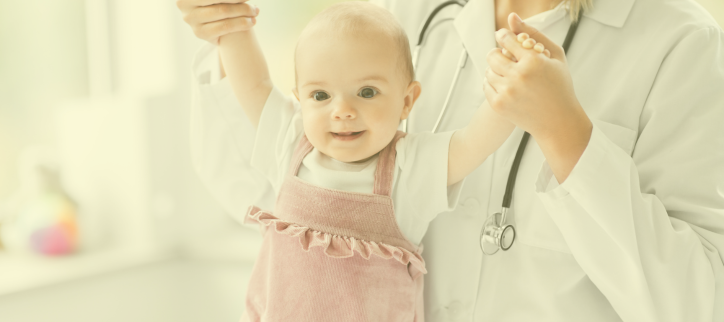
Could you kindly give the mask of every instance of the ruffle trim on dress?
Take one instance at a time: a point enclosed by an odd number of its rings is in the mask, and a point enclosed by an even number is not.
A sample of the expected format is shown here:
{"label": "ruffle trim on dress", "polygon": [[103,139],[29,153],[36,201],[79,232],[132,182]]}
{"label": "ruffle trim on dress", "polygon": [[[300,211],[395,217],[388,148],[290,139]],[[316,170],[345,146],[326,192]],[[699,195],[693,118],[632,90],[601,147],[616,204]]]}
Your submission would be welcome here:
{"label": "ruffle trim on dress", "polygon": [[424,274],[427,273],[424,262],[420,254],[408,250],[404,248],[376,242],[357,239],[353,237],[335,235],[318,231],[292,223],[286,222],[276,217],[270,212],[264,211],[257,207],[251,206],[244,221],[246,222],[257,222],[267,228],[272,228],[278,233],[284,234],[293,237],[298,237],[303,250],[308,251],[312,247],[323,247],[325,255],[335,258],[345,258],[354,256],[355,250],[362,257],[368,260],[373,255],[385,259],[393,258],[402,264],[408,266],[411,276],[415,279],[420,273]]}

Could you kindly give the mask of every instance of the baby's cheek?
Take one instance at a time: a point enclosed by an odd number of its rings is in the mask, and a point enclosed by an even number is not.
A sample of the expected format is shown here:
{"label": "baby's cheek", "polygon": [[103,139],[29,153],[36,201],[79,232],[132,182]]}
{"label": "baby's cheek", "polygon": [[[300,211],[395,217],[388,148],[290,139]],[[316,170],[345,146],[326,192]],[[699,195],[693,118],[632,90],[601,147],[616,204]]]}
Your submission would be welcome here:
{"label": "baby's cheek", "polygon": [[393,116],[387,116],[389,117],[381,118],[377,119],[372,122],[368,123],[368,125],[372,131],[380,136],[386,137],[394,134],[399,126],[399,121],[395,120]]}
{"label": "baby's cheek", "polygon": [[374,149],[380,150],[384,148],[394,137],[399,127],[399,114],[396,118],[395,115],[389,115],[383,119],[378,120],[378,121],[375,125],[375,133],[376,133],[373,144],[375,145]]}
{"label": "baby's cheek", "polygon": [[312,112],[305,113],[303,108],[302,113],[303,126],[305,134],[312,144],[316,146],[322,142],[324,138],[324,131],[327,127],[323,123],[324,120],[320,119],[320,115],[316,115]]}

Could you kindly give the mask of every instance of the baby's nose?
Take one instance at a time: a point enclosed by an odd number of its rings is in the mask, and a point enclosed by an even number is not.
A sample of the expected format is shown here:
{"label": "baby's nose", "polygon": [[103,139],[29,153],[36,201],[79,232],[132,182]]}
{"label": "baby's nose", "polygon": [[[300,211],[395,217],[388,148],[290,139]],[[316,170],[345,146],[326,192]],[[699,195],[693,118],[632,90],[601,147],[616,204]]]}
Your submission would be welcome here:
{"label": "baby's nose", "polygon": [[335,120],[336,119],[353,119],[354,117],[355,116],[351,113],[344,113],[340,114],[338,113],[334,115]]}
{"label": "baby's nose", "polygon": [[334,110],[332,116],[334,119],[339,120],[347,120],[356,118],[356,113],[353,107],[345,102],[341,102]]}

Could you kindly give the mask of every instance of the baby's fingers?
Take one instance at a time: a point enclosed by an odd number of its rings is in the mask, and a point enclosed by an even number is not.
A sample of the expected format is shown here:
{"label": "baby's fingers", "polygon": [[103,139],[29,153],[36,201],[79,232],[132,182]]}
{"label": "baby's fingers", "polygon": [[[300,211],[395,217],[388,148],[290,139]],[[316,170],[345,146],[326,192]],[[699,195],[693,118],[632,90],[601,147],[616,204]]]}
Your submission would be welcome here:
{"label": "baby's fingers", "polygon": [[533,48],[536,52],[541,53],[543,53],[545,49],[544,45],[541,43],[536,43]]}
{"label": "baby's fingers", "polygon": [[530,36],[526,33],[521,33],[517,35],[517,38],[518,42],[522,43],[526,40],[530,38]]}
{"label": "baby's fingers", "polygon": [[517,39],[525,49],[532,49],[537,52],[546,55],[550,59],[550,51],[546,49],[543,43],[538,43],[533,39],[526,33],[521,33],[517,35]]}
{"label": "baby's fingers", "polygon": [[535,44],[536,46],[536,41],[530,37],[527,33],[521,33],[516,36],[516,37],[519,43],[521,43],[522,47],[526,49],[530,49],[534,47]]}
{"label": "baby's fingers", "polygon": [[545,48],[545,47],[542,43],[538,43],[534,45],[533,50],[539,53],[543,54],[547,57],[548,57],[549,59],[551,54],[549,50]]}

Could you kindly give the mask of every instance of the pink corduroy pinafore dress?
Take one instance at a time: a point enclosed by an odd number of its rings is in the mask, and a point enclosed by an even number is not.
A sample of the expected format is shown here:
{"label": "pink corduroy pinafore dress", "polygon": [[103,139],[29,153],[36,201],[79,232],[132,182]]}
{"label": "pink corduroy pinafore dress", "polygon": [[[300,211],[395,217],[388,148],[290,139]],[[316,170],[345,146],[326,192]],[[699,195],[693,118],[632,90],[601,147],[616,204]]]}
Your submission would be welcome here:
{"label": "pink corduroy pinafore dress", "polygon": [[242,321],[328,321],[423,322],[423,275],[426,271],[420,248],[414,245],[401,233],[395,218],[391,193],[395,168],[396,142],[405,134],[399,131],[392,142],[380,152],[374,180],[374,194],[349,192],[324,188],[312,185],[298,178],[297,174],[303,159],[314,148],[304,136],[293,153],[289,171],[278,196],[274,214],[251,206],[245,221],[258,223],[262,226],[263,238],[261,250],[254,267],[248,289],[245,312]]}

